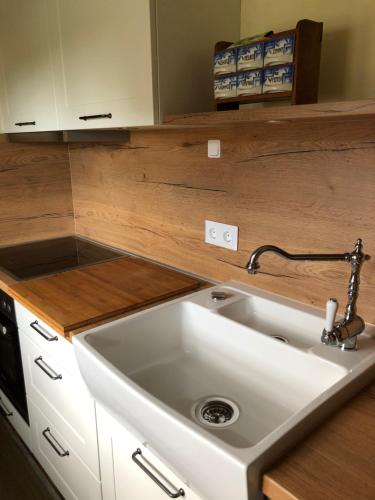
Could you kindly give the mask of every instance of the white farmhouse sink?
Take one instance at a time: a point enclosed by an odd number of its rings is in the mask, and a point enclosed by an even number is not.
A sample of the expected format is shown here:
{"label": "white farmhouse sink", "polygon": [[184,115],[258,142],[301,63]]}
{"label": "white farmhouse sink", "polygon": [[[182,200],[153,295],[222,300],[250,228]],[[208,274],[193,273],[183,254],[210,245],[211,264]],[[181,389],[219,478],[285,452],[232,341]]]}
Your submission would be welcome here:
{"label": "white farmhouse sink", "polygon": [[[73,342],[81,372],[94,398],[119,418],[136,430],[142,440],[168,463],[192,489],[207,500],[243,500],[255,497],[262,471],[337,406],[359,389],[375,375],[375,338],[365,333],[358,338],[359,351],[346,352],[319,343],[324,323],[323,314],[310,307],[241,285],[230,283],[195,293],[75,336]],[[219,302],[212,302],[212,290],[226,291],[228,298]],[[207,422],[210,416],[218,421]],[[290,342],[279,341],[280,336]]]}

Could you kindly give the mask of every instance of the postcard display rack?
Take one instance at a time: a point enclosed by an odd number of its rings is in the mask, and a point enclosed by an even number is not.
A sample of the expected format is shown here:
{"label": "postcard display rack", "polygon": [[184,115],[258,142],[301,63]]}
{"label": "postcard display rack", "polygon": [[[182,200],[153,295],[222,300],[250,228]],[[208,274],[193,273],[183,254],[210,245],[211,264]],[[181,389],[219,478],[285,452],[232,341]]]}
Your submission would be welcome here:
{"label": "postcard display rack", "polygon": [[277,33],[254,40],[245,45],[229,48],[232,42],[217,42],[215,46],[214,67],[214,82],[216,107],[218,111],[238,109],[240,104],[280,100],[284,99],[290,100],[292,104],[310,104],[317,103],[323,23],[305,19],[299,21],[294,29]]}

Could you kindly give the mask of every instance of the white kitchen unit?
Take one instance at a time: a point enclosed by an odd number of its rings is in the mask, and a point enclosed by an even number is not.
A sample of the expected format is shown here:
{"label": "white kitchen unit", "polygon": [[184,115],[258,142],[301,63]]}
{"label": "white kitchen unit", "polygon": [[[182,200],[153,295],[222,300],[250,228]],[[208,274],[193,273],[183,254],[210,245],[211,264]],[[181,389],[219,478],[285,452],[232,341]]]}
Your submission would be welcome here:
{"label": "white kitchen unit", "polygon": [[101,494],[95,404],[84,384],[77,367],[72,344],[21,305],[16,302],[16,311],[20,340],[30,421],[31,437],[30,448],[34,455],[66,500],[101,500]]}
{"label": "white kitchen unit", "polygon": [[[215,43],[220,40],[234,40],[239,38],[240,16],[240,0],[76,0],[0,0],[1,10],[0,38],[3,87],[2,100],[6,111],[5,132],[145,126],[160,123],[166,114],[214,110],[212,60]],[[32,125],[15,125],[15,123],[35,123]]]}
{"label": "white kitchen unit", "polygon": [[52,63],[52,52],[49,19],[54,9],[54,3],[49,0],[0,0],[0,98],[4,124],[4,132],[31,132],[45,130],[54,130],[58,128],[54,81],[54,69]]}
{"label": "white kitchen unit", "polygon": [[201,500],[185,483],[183,479],[179,477],[169,468],[130,431],[111,416],[105,409],[98,405],[97,409],[99,444],[102,481],[103,500],[142,500],[146,499],[159,500],[164,500],[169,497],[190,500]]}

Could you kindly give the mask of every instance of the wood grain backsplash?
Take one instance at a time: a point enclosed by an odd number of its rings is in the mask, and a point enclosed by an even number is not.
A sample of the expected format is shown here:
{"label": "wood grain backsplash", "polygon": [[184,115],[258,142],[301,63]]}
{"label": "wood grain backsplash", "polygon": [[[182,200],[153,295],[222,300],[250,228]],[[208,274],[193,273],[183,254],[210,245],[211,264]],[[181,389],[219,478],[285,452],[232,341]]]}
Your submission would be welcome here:
{"label": "wood grain backsplash", "polygon": [[0,245],[5,245],[34,240],[42,239],[74,233],[74,224],[68,152],[67,145],[40,144],[13,144],[6,142],[6,136],[0,136]]}
{"label": "wood grain backsplash", "polygon": [[[336,297],[344,305],[350,268],[347,263],[288,262],[275,256],[263,255],[261,274],[249,277],[244,268],[252,250],[262,244],[276,244],[290,252],[343,252],[352,250],[356,238],[363,237],[365,249],[373,257],[363,268],[359,309],[368,322],[375,323],[375,123],[372,118],[347,122],[341,121],[326,123],[319,121],[282,123],[209,129],[138,131],[132,132],[130,142],[118,145],[71,145],[70,152],[76,230],[80,234],[215,280],[237,280],[323,307],[328,297]],[[209,219],[239,226],[239,252],[217,248],[204,243],[204,219]],[[222,159],[207,159],[207,139],[220,139],[222,143]]]}

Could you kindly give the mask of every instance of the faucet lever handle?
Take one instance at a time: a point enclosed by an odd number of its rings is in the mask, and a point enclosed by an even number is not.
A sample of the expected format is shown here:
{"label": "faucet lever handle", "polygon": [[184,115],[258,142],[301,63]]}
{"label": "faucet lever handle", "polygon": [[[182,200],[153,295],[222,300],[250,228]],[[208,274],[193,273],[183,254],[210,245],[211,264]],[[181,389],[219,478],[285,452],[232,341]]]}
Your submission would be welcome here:
{"label": "faucet lever handle", "polygon": [[327,333],[332,332],[334,327],[335,319],[339,304],[335,298],[331,298],[327,301],[326,306],[326,322],[325,329]]}

